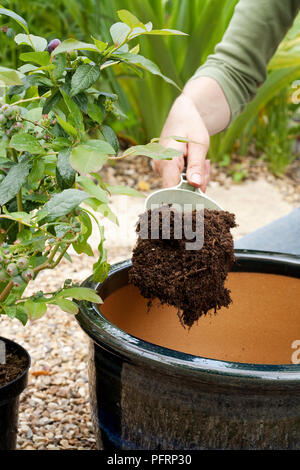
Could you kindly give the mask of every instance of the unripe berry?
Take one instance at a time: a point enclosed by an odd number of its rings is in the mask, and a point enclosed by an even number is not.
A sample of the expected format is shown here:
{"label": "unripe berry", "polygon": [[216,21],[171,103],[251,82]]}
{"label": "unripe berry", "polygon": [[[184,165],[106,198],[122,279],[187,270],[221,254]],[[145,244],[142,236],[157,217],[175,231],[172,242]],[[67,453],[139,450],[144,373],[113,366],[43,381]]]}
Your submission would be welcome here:
{"label": "unripe berry", "polygon": [[0,282],[3,282],[8,280],[8,276],[5,270],[3,269],[1,269],[0,272]]}
{"label": "unripe berry", "polygon": [[24,281],[28,282],[33,279],[34,275],[34,271],[32,269],[28,269],[22,273],[22,277]]}
{"label": "unripe berry", "polygon": [[15,287],[19,287],[23,285],[24,283],[24,282],[21,276],[15,276],[13,279],[13,286]]}
{"label": "unripe berry", "polygon": [[61,41],[58,39],[54,39],[52,40],[48,43],[47,50],[50,53],[57,47],[61,44]]}
{"label": "unripe berry", "polygon": [[27,267],[28,265],[28,259],[24,257],[22,257],[17,260],[17,264],[18,268],[22,270],[23,269]]}
{"label": "unripe berry", "polygon": [[7,266],[6,271],[9,276],[12,277],[16,276],[18,273],[18,269],[16,264],[14,263],[9,263]]}

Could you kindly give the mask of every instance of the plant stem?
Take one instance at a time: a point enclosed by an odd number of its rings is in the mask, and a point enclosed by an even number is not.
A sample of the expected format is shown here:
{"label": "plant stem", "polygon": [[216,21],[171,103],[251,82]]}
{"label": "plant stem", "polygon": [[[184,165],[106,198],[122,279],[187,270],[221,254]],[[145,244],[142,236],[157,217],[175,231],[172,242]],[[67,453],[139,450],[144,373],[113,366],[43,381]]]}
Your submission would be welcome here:
{"label": "plant stem", "polygon": [[[21,187],[17,194],[17,206],[18,212],[22,212],[23,211],[22,198],[22,187]],[[23,224],[20,222],[18,222],[18,228],[19,232],[24,228]],[[13,158],[16,163],[18,163],[18,159],[14,151],[13,154]]]}
{"label": "plant stem", "polygon": [[11,290],[13,286],[13,281],[10,281],[3,290],[0,295],[0,302],[4,300],[7,295]]}

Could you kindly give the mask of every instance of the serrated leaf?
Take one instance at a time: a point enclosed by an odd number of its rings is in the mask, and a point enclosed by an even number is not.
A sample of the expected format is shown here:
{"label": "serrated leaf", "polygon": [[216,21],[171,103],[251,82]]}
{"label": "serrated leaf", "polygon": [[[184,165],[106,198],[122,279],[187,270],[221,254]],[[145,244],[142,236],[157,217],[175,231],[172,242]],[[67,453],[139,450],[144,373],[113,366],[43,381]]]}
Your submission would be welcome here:
{"label": "serrated leaf", "polygon": [[36,51],[40,52],[45,50],[47,46],[47,41],[45,38],[37,36],[31,34],[29,35],[21,33],[16,35],[14,39],[17,44],[19,45],[23,44],[27,45],[31,47]]}
{"label": "serrated leaf", "polygon": [[50,55],[47,51],[44,51],[40,52],[27,52],[20,54],[19,59],[25,62],[32,62],[42,66],[47,66],[50,62]]}
{"label": "serrated leaf", "polygon": [[13,198],[18,192],[28,176],[31,165],[29,162],[23,162],[13,166],[9,171],[7,175],[4,179],[0,184],[0,206],[5,204]]}
{"label": "serrated leaf", "polygon": [[85,90],[95,83],[98,79],[100,75],[100,69],[98,65],[83,64],[78,67],[76,71],[72,77],[71,84],[71,96],[77,95],[79,93]]}
{"label": "serrated leaf", "polygon": [[44,149],[40,143],[33,135],[24,133],[18,133],[13,136],[10,142],[10,147],[20,152],[24,151],[33,154],[40,154],[44,153]]}
{"label": "serrated leaf", "polygon": [[71,149],[66,149],[59,152],[58,157],[56,169],[56,175],[57,181],[61,189],[67,189],[73,186],[75,181],[76,173],[70,163],[70,157]]}
{"label": "serrated leaf", "polygon": [[63,52],[70,52],[74,50],[89,50],[97,52],[99,52],[97,47],[96,46],[96,45],[83,42],[79,41],[75,39],[68,39],[64,41],[52,52],[52,56],[59,54]]}
{"label": "serrated leaf", "polygon": [[49,218],[53,220],[59,218],[68,214],[74,209],[79,206],[79,204],[89,197],[89,195],[83,191],[75,189],[67,189],[59,193],[55,194],[45,205],[43,209],[43,214],[45,211]]}

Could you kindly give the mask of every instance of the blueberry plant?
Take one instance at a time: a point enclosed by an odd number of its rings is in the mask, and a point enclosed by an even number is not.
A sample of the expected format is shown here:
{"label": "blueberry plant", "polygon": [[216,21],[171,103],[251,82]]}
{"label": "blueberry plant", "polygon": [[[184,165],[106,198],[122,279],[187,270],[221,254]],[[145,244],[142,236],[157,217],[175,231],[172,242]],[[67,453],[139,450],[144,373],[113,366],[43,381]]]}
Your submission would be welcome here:
{"label": "blueberry plant", "polygon": [[64,257],[70,260],[68,249],[72,246],[76,253],[93,256],[93,251],[88,241],[92,231],[92,218],[96,221],[100,234],[99,257],[93,266],[94,281],[104,281],[109,269],[104,243],[104,231],[100,221],[103,216],[116,220],[109,206],[110,194],[138,195],[137,191],[130,188],[107,185],[101,178],[100,170],[107,161],[116,161],[127,156],[144,154],[151,158],[161,159],[170,158],[179,155],[175,150],[162,148],[155,140],[144,146],[133,146],[120,155],[118,139],[110,124],[122,114],[116,104],[118,96],[101,91],[101,74],[105,68],[117,65],[140,76],[146,71],[156,75],[176,86],[172,81],[163,75],[155,64],[139,54],[139,45],[131,43],[141,35],[183,34],[173,30],[154,30],[151,23],[143,24],[127,10],[118,11],[120,21],[111,26],[111,44],[92,37],[92,43],[84,43],[73,38],[65,40],[53,39],[48,43],[45,38],[31,35],[25,20],[10,10],[0,8],[0,14],[13,18],[24,30],[13,38],[20,49],[19,59],[23,64],[16,70],[0,67],[0,81],[3,91],[0,104],[0,312],[12,318],[18,318],[24,325],[28,319],[37,319],[46,312],[47,304],[56,304],[67,312],[77,313],[76,300],[101,301],[98,295],[90,289],[79,287],[67,279],[62,287],[55,292],[47,293],[40,291],[28,296],[24,292],[29,282],[34,279],[41,270],[55,268]]}

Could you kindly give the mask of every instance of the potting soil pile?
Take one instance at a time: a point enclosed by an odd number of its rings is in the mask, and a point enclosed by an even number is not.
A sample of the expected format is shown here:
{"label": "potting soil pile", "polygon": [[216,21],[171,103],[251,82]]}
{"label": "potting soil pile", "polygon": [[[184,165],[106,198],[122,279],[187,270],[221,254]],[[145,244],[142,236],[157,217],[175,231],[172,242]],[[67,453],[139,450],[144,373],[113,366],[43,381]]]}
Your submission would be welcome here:
{"label": "potting soil pile", "polygon": [[[132,256],[132,267],[129,272],[129,282],[138,287],[142,295],[149,300],[149,306],[156,297],[162,302],[177,307],[180,320],[182,324],[190,327],[203,315],[207,314],[210,310],[215,312],[223,306],[227,307],[231,303],[230,292],[224,285],[228,273],[234,262],[233,240],[230,229],[236,226],[234,214],[224,211],[207,210],[201,211],[192,211],[189,218],[192,230],[196,233],[197,228],[204,224],[204,241],[201,249],[186,249],[191,246],[191,237],[187,238],[183,229],[181,239],[178,239],[178,218],[180,218],[184,228],[184,217],[182,212],[176,212],[168,206],[159,209],[149,210],[140,216],[137,226],[137,233],[141,232]],[[151,219],[156,211],[158,211],[159,228],[157,239],[150,238]],[[169,218],[170,235],[168,240],[163,233],[163,217],[167,214]],[[145,238],[145,226],[149,229],[148,238]]]}

